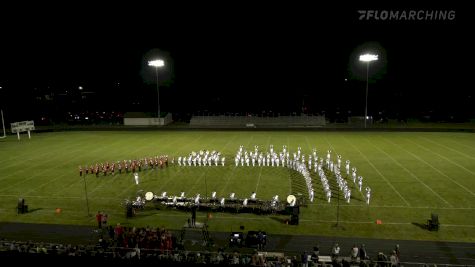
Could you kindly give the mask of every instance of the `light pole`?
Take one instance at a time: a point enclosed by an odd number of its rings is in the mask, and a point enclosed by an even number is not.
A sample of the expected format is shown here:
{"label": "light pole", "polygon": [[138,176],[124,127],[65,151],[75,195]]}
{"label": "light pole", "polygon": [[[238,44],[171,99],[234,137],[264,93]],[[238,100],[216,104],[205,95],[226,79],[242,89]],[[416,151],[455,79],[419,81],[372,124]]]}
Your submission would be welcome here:
{"label": "light pole", "polygon": [[359,60],[367,63],[367,74],[366,92],[365,111],[364,123],[364,127],[366,128],[368,116],[367,113],[368,92],[369,74],[369,64],[371,61],[375,61],[378,60],[378,55],[370,54],[363,54],[365,55],[360,55]]}
{"label": "light pole", "polygon": [[158,122],[160,126],[160,108],[159,95],[159,91],[158,74],[158,68],[162,67],[165,65],[163,60],[161,59],[155,59],[157,60],[148,61],[148,65],[151,66],[155,67],[156,73],[156,81],[157,91],[158,109]]}

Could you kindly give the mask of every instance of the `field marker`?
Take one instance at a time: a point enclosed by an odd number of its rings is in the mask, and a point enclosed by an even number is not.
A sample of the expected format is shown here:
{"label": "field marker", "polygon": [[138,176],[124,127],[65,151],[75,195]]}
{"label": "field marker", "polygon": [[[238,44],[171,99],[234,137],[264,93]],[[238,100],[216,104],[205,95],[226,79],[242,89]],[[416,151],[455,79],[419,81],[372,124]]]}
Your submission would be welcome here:
{"label": "field marker", "polygon": [[[48,147],[48,151],[50,151],[51,152],[41,153],[37,153],[45,151],[44,146],[39,147],[39,148],[29,152],[28,155],[38,155],[35,157],[30,157],[26,160],[35,162],[37,158],[41,159],[45,158],[46,155],[52,154],[56,154],[56,145],[54,148]],[[25,164],[23,157],[23,155],[18,155],[20,156],[14,156],[10,157],[10,156],[2,163],[20,158],[20,160],[19,161],[15,161],[14,164],[6,164],[2,166],[9,168],[10,167],[18,166],[19,165],[24,166]],[[58,148],[60,148],[65,149],[64,144],[65,143],[58,142],[54,142],[56,143]],[[66,147],[75,147],[79,145],[81,145],[82,144],[78,142],[70,144],[70,145]],[[35,142],[39,142],[40,144],[42,140],[35,139],[34,143]],[[87,137],[85,137],[84,140],[87,140]]]}
{"label": "field marker", "polygon": [[[366,202],[366,198],[363,193],[362,190],[355,190],[358,189],[356,183],[351,183],[347,181],[349,179],[345,179],[343,175],[342,174],[342,178],[346,180],[347,182],[354,190],[359,192],[364,202],[365,200]],[[324,138],[327,143],[330,147],[331,150],[336,153],[336,150],[334,148],[325,136],[324,137]],[[353,199],[355,199],[354,196]],[[343,169],[342,167],[341,169]]]}
{"label": "field marker", "polygon": [[475,172],[472,171],[459,164],[444,156],[439,154],[439,153],[433,151],[426,148],[415,142],[411,140],[408,140],[411,142],[415,144],[423,149],[432,153],[439,156],[440,157],[457,166],[473,175],[475,175]]}
{"label": "field marker", "polygon": [[452,205],[443,198],[430,187],[422,181],[412,172],[404,166],[398,161],[388,154],[388,153],[376,146],[366,138],[365,139],[366,141],[378,150],[382,152],[389,158],[394,162],[400,167],[403,169],[420,183],[426,187],[428,189],[436,196],[451,207],[453,207],[453,205]]}
{"label": "field marker", "polygon": [[[226,182],[223,187],[219,192],[219,195],[223,195],[223,192],[226,188],[228,184],[231,179],[231,177],[235,176],[236,171],[234,170],[239,167],[229,165],[233,168],[231,173],[232,174],[227,177]],[[254,137],[252,134],[251,137],[249,141],[247,142],[246,147],[250,144]],[[232,162],[233,161],[229,160],[226,162],[231,162],[232,165]],[[234,156],[230,156],[232,157]],[[231,158],[233,159],[235,158]]]}
{"label": "field marker", "polygon": [[459,154],[465,157],[472,159],[472,160],[475,159],[475,157],[473,157],[471,156],[454,149],[451,148],[442,144],[437,143],[427,138],[423,137],[418,137],[421,139],[423,139],[429,142],[434,144],[445,148],[446,149],[450,150]]}
{"label": "field marker", "polygon": [[[386,140],[396,146],[400,147],[403,150],[412,155],[412,156],[416,158],[420,161],[424,163],[436,171],[440,174],[447,178],[457,185],[465,190],[473,196],[475,196],[475,193],[470,190],[464,186],[460,184],[450,177],[423,159],[419,157],[411,152],[405,149],[401,146],[388,140]],[[386,138],[380,137],[384,139]]]}
{"label": "field marker", "polygon": [[359,152],[359,153],[370,165],[386,182],[397,194],[406,204],[408,207],[412,207],[411,206],[409,203],[396,189],[388,180],[374,165],[363,153],[343,136],[343,139],[354,148]]}
{"label": "field marker", "polygon": [[[106,185],[113,184],[119,176],[122,176],[122,174],[117,173],[113,178],[108,181],[97,186],[92,190],[89,192],[91,196],[97,189],[98,189]],[[145,139],[148,141],[144,143],[146,146],[151,143],[147,140],[150,140],[154,138],[155,136],[152,135],[148,137],[150,138]],[[139,147],[131,153],[132,155],[143,149],[143,147]],[[150,168],[145,172],[149,172],[151,170]],[[171,142],[174,143],[179,142],[176,139],[175,142]],[[127,148],[127,147],[125,147],[125,150],[126,152]],[[118,150],[120,151],[124,151],[124,150]],[[170,144],[169,142],[168,146]],[[130,187],[131,186],[127,187],[130,188]],[[154,168],[153,170],[155,170]],[[142,171],[141,173],[143,173]],[[145,177],[147,177],[146,175]]]}
{"label": "field marker", "polygon": [[[257,195],[258,189],[258,187],[259,185],[262,172],[262,168],[261,166],[259,173],[258,179],[255,191],[254,191]],[[267,139],[266,146],[268,146],[269,145],[270,137],[269,135]]]}

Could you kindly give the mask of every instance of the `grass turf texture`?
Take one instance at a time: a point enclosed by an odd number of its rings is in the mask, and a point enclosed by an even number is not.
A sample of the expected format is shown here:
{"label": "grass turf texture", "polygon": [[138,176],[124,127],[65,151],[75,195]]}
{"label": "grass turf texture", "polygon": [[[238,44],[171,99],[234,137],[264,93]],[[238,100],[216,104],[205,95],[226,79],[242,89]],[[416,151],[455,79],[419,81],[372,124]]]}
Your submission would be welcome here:
{"label": "grass turf texture", "polygon": [[[351,180],[347,179],[352,188],[351,204],[346,203],[340,194],[339,227],[335,227],[337,216],[336,184],[333,177],[328,178],[333,192],[331,204],[326,202],[319,178],[312,172],[316,201],[301,210],[299,226],[287,225],[282,222],[288,216],[220,213],[214,213],[209,222],[209,230],[226,232],[238,229],[242,224],[248,231],[261,229],[271,233],[402,239],[460,241],[475,241],[475,136],[471,133],[337,132],[302,132],[198,131],[111,131],[97,132],[33,133],[31,141],[24,134],[19,142],[14,135],[0,140],[0,221],[90,225],[95,225],[95,212],[105,210],[109,215],[109,223],[141,226],[150,225],[179,230],[191,214],[180,211],[148,209],[127,220],[122,203],[125,198],[134,197],[138,190],[151,191],[158,194],[166,190],[170,196],[185,191],[188,196],[217,192],[218,197],[227,197],[234,191],[237,197],[248,197],[252,191],[258,192],[256,197],[269,200],[277,193],[282,201],[289,193],[307,195],[303,176],[286,168],[258,167],[234,167],[233,157],[240,144],[251,150],[258,144],[260,150],[266,151],[271,143],[277,152],[286,144],[292,153],[299,145],[307,156],[315,147],[321,157],[330,148],[342,156],[342,162],[349,159],[363,177],[363,185],[372,187],[371,205],[366,205],[363,195],[357,191]],[[217,150],[226,156],[226,167],[186,167],[174,165],[162,170],[147,170],[140,173],[140,185],[135,185],[132,173],[97,178],[93,175],[86,176],[87,188],[91,216],[87,216],[84,183],[77,166],[167,154],[171,157],[183,156],[200,149]],[[422,227],[433,212],[438,214],[441,226],[438,232],[430,232]],[[20,215],[16,213],[17,197],[25,197],[30,213]],[[199,211],[197,221],[204,221],[206,214]],[[55,213],[55,208],[61,208],[61,213]],[[379,218],[383,224],[375,224]]]}

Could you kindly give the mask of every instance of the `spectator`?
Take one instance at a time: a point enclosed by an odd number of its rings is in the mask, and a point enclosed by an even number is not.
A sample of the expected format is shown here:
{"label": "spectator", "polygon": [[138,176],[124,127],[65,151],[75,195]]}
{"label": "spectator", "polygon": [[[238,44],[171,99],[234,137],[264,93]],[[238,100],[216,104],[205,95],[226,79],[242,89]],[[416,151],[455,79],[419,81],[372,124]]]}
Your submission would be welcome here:
{"label": "spectator", "polygon": [[258,249],[261,250],[263,249],[265,242],[264,236],[262,232],[263,231],[259,231],[257,238],[258,240]]}
{"label": "spectator", "polygon": [[339,243],[335,243],[332,249],[332,258],[336,258],[338,257],[340,252],[340,248],[338,244]]}
{"label": "spectator", "polygon": [[313,252],[311,256],[311,259],[314,264],[314,266],[317,266],[319,258],[319,247],[318,245],[313,248]]}
{"label": "spectator", "polygon": [[359,250],[356,244],[355,243],[350,252],[351,261],[356,263],[358,255],[359,254]]}
{"label": "spectator", "polygon": [[240,256],[238,251],[235,250],[233,254],[231,264],[235,265],[239,264],[239,260]]}
{"label": "spectator", "polygon": [[196,211],[197,207],[195,206],[194,205],[191,209],[192,213],[191,224],[194,228],[196,221]]}
{"label": "spectator", "polygon": [[400,253],[399,244],[396,244],[395,248],[396,256],[399,264],[400,260]]}
{"label": "spectator", "polygon": [[103,212],[102,211],[101,222],[103,227],[107,227],[108,217],[107,213]]}
{"label": "spectator", "polygon": [[96,220],[98,224],[98,228],[101,229],[102,223],[102,214],[99,210],[96,215]]}
{"label": "spectator", "polygon": [[390,259],[391,267],[397,267],[398,265],[398,261],[396,253],[397,252],[393,250],[389,259]]}
{"label": "spectator", "polygon": [[386,255],[384,253],[380,252],[379,251],[377,258],[377,265],[375,266],[384,267],[387,265],[388,259]]}
{"label": "spectator", "polygon": [[302,267],[308,267],[308,255],[307,251],[304,251],[304,252],[301,257]]}
{"label": "spectator", "polygon": [[258,266],[259,264],[259,257],[257,249],[256,251],[255,249],[251,259],[251,265],[254,266]]}
{"label": "spectator", "polygon": [[364,244],[361,244],[359,250],[359,256],[361,261],[369,259],[369,258],[366,251],[365,246]]}

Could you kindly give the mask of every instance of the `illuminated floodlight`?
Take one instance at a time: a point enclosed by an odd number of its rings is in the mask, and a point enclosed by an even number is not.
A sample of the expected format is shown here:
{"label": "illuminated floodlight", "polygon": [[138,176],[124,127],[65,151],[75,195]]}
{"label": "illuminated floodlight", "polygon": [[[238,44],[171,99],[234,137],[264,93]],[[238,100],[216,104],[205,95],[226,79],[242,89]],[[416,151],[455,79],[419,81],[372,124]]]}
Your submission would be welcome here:
{"label": "illuminated floodlight", "polygon": [[154,60],[148,61],[148,66],[158,67],[162,67],[166,64],[164,64],[164,60],[158,59],[156,60]]}
{"label": "illuminated floodlight", "polygon": [[367,54],[360,55],[359,60],[365,62],[369,62],[378,60],[378,55],[371,54],[367,53]]}

